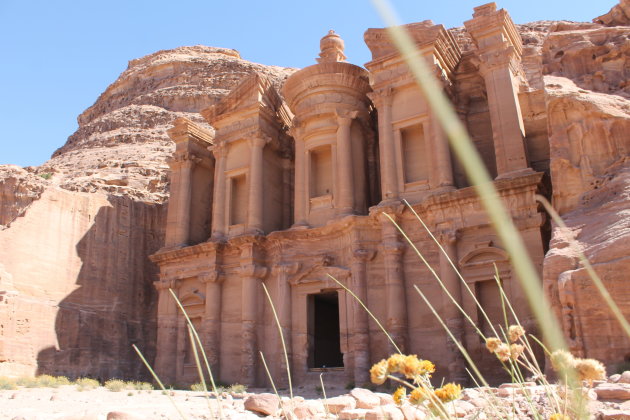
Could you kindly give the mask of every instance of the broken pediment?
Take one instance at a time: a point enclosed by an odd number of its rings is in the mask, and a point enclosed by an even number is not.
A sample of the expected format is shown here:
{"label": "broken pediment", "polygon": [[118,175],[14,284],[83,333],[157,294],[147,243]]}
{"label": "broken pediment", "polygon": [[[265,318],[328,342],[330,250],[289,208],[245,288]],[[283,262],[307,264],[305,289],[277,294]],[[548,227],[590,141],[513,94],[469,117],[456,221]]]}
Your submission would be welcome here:
{"label": "broken pediment", "polygon": [[202,116],[217,129],[225,125],[224,120],[229,124],[231,116],[245,112],[250,111],[265,113],[278,119],[278,121],[284,125],[288,126],[292,118],[291,114],[272,82],[267,76],[257,73],[255,73],[244,80],[227,95],[216,104],[209,107],[201,111]]}

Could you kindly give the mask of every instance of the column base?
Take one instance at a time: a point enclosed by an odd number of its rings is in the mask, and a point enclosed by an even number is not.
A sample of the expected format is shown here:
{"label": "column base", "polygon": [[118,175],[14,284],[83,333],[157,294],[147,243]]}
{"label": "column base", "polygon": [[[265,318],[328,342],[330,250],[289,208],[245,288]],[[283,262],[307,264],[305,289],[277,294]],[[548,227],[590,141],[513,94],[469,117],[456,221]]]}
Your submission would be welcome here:
{"label": "column base", "polygon": [[307,222],[303,221],[299,221],[301,222],[297,222],[291,226],[290,230],[305,230],[309,228],[310,227]]}
{"label": "column base", "polygon": [[504,173],[501,174],[496,177],[495,180],[499,180],[503,179],[514,178],[522,176],[534,174],[535,172],[533,169],[528,167],[529,168],[525,168],[511,171]]}

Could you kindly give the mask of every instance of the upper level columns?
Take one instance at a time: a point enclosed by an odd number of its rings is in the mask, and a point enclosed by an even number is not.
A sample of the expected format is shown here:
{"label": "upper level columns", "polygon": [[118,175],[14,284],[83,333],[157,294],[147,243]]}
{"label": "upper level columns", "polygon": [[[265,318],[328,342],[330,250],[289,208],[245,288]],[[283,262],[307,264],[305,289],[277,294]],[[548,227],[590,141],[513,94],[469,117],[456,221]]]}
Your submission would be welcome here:
{"label": "upper level columns", "polygon": [[261,137],[254,137],[248,140],[251,151],[249,177],[249,194],[248,229],[249,233],[262,233],[263,229],[263,148],[267,141]]}
{"label": "upper level columns", "polygon": [[389,88],[384,88],[369,94],[378,111],[378,121],[380,152],[381,186],[383,200],[386,201],[398,198],[398,182],[396,168],[396,160],[395,147],[393,135],[392,116],[392,103],[393,89]]}
{"label": "upper level columns", "polygon": [[470,33],[478,48],[478,57],[480,61],[480,72],[485,80],[493,134],[498,178],[509,176],[513,173],[532,171],[528,166],[525,142],[525,130],[518,97],[519,85],[523,78],[520,68],[522,42],[517,30],[508,13],[503,9],[497,11],[495,2],[474,8],[473,19],[465,22],[466,29]]}
{"label": "upper level columns", "polygon": [[306,154],[304,141],[298,136],[299,130],[294,128],[293,133],[295,140],[295,173],[294,196],[294,227],[303,226],[307,226],[307,204],[308,200],[307,196],[306,175]]}
{"label": "upper level columns", "polygon": [[212,150],[217,162],[216,166],[214,190],[213,214],[212,221],[213,221],[211,238],[218,239],[225,237],[226,233],[226,179],[225,174],[226,168],[227,146],[222,144],[216,144]]}
{"label": "upper level columns", "polygon": [[167,219],[168,230],[167,241],[167,246],[187,245],[190,238],[190,215],[192,191],[192,173],[195,163],[201,160],[193,154],[183,153],[175,156],[168,161],[172,172],[171,179],[171,195]]}
{"label": "upper level columns", "polygon": [[[213,143],[214,135],[186,118],[179,118],[174,121],[174,126],[166,132],[175,144],[175,151],[173,157],[168,160],[171,171],[170,199],[168,205],[168,210],[165,242],[167,247],[184,246],[207,239],[207,232],[202,232],[198,227],[207,225],[209,215],[207,209],[201,208],[212,200],[210,194],[206,192],[212,184],[213,159],[207,148]],[[193,202],[193,189],[196,197]],[[204,186],[209,187],[204,190]]]}
{"label": "upper level columns", "polygon": [[338,179],[337,178],[338,192],[336,198],[339,215],[348,215],[354,213],[354,177],[352,153],[352,148],[350,132],[352,121],[358,114],[356,111],[347,113],[337,112],[337,120],[338,124],[337,133],[337,143],[338,163],[337,167]]}

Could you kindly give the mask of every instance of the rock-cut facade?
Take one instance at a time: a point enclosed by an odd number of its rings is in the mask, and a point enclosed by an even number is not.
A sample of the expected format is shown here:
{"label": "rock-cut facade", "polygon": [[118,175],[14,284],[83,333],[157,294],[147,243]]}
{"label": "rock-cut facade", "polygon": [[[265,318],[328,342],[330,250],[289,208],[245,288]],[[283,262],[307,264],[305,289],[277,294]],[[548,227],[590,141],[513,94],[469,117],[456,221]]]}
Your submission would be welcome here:
{"label": "rock-cut facade", "polygon": [[[165,382],[196,382],[198,373],[185,319],[169,289],[178,297],[197,331],[216,378],[228,384],[237,382],[252,386],[268,384],[261,353],[277,385],[286,387],[288,380],[280,331],[275,323],[275,310],[286,346],[293,384],[319,383],[320,372],[328,382],[367,384],[371,365],[395,351],[385,335],[358,302],[358,297],[384,326],[400,350],[435,362],[436,376],[464,382],[467,376],[462,356],[414,287],[420,289],[488,377],[500,379],[501,366],[475,331],[463,318],[453,300],[466,310],[481,331],[487,334],[504,321],[496,275],[525,328],[536,334],[536,327],[505,250],[465,173],[451,151],[446,136],[405,61],[384,29],[368,29],[363,37],[373,56],[364,68],[345,62],[343,40],[332,31],[321,39],[318,63],[291,74],[279,89],[263,74],[253,74],[218,102],[200,113],[216,131],[212,132],[186,118],[177,119],[168,134],[177,145],[170,164],[170,187],[165,246],[150,258],[159,266],[156,369]],[[549,140],[530,110],[542,99],[541,89],[529,86],[522,64],[523,42],[508,13],[491,3],[476,8],[464,30],[450,31],[429,21],[404,25],[422,58],[429,64],[441,89],[450,99],[482,157],[536,267],[541,270],[549,228],[534,195],[548,193]],[[443,288],[393,222],[401,228],[442,281]],[[477,310],[475,298],[486,309],[488,319]],[[451,260],[463,277],[463,283],[451,265]]]}

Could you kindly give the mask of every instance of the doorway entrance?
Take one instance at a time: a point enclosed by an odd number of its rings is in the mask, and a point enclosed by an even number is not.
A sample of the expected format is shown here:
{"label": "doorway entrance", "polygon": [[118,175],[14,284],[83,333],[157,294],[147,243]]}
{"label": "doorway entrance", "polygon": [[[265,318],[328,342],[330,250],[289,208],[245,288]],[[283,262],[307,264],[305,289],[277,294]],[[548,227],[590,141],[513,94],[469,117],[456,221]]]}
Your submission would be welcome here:
{"label": "doorway entrance", "polygon": [[337,291],[333,291],[314,294],[308,296],[308,323],[309,353],[308,362],[309,368],[334,368],[343,367],[343,357],[340,346],[339,300]]}

